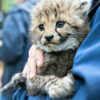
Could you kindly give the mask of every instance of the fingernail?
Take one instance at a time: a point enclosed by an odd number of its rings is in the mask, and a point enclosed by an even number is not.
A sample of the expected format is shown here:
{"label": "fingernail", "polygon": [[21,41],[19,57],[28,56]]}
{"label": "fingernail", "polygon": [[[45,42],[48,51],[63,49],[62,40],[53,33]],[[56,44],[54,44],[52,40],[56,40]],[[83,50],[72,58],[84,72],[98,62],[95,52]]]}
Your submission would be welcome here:
{"label": "fingernail", "polygon": [[39,60],[37,63],[38,68],[39,67],[41,63],[40,62]]}
{"label": "fingernail", "polygon": [[33,77],[33,73],[31,71],[30,75],[30,79]]}

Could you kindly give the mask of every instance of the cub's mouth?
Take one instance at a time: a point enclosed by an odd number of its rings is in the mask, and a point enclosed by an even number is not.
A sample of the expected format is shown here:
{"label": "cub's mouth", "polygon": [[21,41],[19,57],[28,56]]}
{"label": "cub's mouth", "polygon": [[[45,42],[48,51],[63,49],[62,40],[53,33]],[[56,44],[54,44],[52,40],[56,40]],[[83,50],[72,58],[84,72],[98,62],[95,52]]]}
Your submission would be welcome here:
{"label": "cub's mouth", "polygon": [[71,49],[73,50],[79,46],[79,42],[76,38],[72,36],[70,36],[63,38],[59,38],[57,41],[57,38],[55,42],[52,38],[51,42],[50,40],[48,41],[44,38],[41,39],[41,41],[37,41],[37,47],[43,50],[43,51],[50,52],[64,51]]}
{"label": "cub's mouth", "polygon": [[44,43],[46,44],[41,44],[41,45],[49,47],[48,46],[58,45],[62,43],[49,42]]}
{"label": "cub's mouth", "polygon": [[50,45],[50,47],[54,45],[54,46],[58,45],[56,46],[63,44],[68,38],[68,36],[63,37],[65,36],[61,36],[57,35],[59,36],[55,35],[57,36],[51,35],[45,35],[47,36],[43,36],[40,41],[40,43],[41,45],[49,47]]}
{"label": "cub's mouth", "polygon": [[44,44],[40,44],[42,48],[43,47],[49,49],[51,49],[53,52],[54,47],[61,45],[60,44],[60,43],[48,42]]}

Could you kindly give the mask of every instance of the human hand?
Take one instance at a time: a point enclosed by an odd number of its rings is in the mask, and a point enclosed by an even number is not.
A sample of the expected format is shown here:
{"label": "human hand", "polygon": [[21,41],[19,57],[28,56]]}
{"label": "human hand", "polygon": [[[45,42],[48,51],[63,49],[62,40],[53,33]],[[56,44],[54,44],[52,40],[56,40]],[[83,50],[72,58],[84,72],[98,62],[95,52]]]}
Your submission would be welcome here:
{"label": "human hand", "polygon": [[23,71],[23,73],[27,75],[27,79],[30,79],[35,76],[33,75],[36,75],[37,69],[37,67],[40,68],[42,67],[44,59],[43,55],[43,51],[37,48],[36,45],[32,45],[32,46],[29,51],[29,55],[28,60]]}

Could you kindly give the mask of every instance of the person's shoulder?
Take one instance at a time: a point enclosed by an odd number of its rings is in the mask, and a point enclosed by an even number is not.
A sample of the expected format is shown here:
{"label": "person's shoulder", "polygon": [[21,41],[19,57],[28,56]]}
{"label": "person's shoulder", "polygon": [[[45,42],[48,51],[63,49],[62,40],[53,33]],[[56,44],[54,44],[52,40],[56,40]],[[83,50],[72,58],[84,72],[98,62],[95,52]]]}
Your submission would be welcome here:
{"label": "person's shoulder", "polygon": [[19,7],[17,5],[13,7],[8,13],[9,14],[17,12],[19,9]]}
{"label": "person's shoulder", "polygon": [[29,0],[31,1],[27,1],[19,5],[17,5],[10,10],[9,13],[11,14],[12,13],[21,12],[25,12],[30,13],[31,10],[33,6],[37,4],[37,2],[41,1],[39,0]]}
{"label": "person's shoulder", "polygon": [[23,10],[29,13],[30,13],[31,10],[33,6],[37,4],[37,2],[41,1],[39,0],[31,0],[27,1],[19,5],[18,8],[21,10]]}

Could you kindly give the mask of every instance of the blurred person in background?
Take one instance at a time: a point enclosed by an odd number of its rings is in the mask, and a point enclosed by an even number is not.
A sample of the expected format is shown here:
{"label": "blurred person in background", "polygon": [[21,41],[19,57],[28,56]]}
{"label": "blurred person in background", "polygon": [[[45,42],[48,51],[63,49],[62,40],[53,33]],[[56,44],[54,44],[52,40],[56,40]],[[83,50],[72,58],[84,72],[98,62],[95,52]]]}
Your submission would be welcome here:
{"label": "blurred person in background", "polygon": [[[29,38],[29,32],[30,20],[30,16],[29,14],[33,5],[35,5],[38,0],[18,0],[18,5],[11,10],[8,14],[4,21],[2,30],[2,34],[0,34],[0,41],[2,41],[2,44],[0,46],[0,60],[4,62],[5,63],[3,76],[2,79],[2,86],[3,86],[10,81],[11,78],[14,74],[22,71],[25,64],[27,60],[28,56],[28,51],[31,45]],[[14,91],[12,88],[10,91],[0,94],[0,100],[12,100],[12,96],[14,92]]]}

